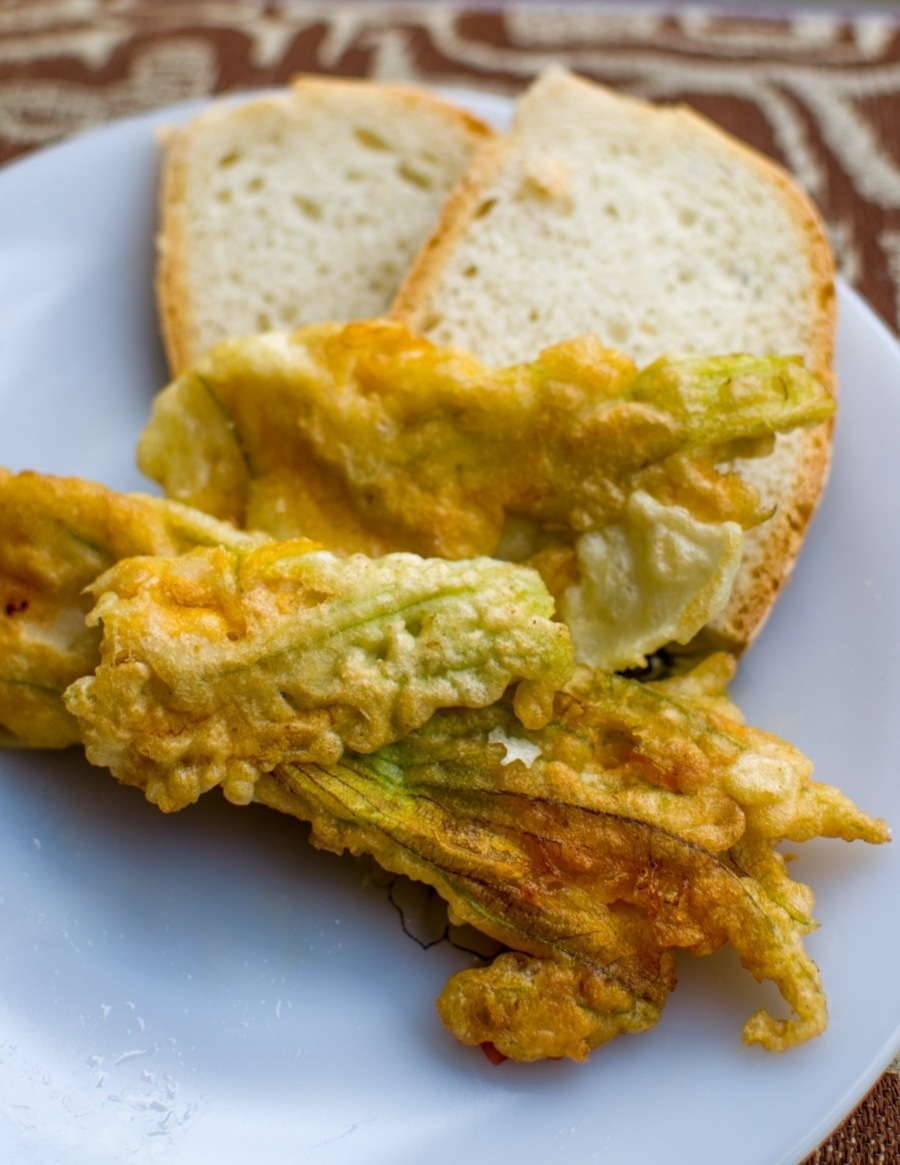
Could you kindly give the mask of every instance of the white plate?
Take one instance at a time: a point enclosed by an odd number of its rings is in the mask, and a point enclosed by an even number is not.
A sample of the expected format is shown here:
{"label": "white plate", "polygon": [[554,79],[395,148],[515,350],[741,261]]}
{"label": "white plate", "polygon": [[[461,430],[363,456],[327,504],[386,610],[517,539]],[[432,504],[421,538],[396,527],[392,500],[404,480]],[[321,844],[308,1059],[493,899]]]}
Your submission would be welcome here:
{"label": "white plate", "polygon": [[[815,886],[822,929],[808,940],[830,994],[830,1025],[824,1037],[780,1057],[740,1045],[741,1023],[770,994],[749,980],[726,951],[707,960],[681,960],[681,983],[654,1031],[617,1040],[584,1064],[493,1065],[443,1032],[432,1004],[447,976],[469,960],[446,942],[424,951],[406,936],[383,890],[365,881],[359,864],[311,850],[303,826],[258,809],[237,810],[215,797],[168,819],[73,754],[0,754],[0,1110],[4,1161],[96,1165],[107,1161],[396,1165],[558,1161],[710,1165],[784,1165],[802,1160],[873,1084],[900,1042],[900,852],[821,841],[801,848],[795,874]],[[0,465],[82,475],[121,488],[146,487],[134,466],[134,444],[164,374],[151,291],[157,155],[153,128],[182,111],[118,123],[11,166],[0,173]],[[791,738],[813,757],[821,777],[841,786],[871,811],[900,823],[900,459],[900,351],[859,297],[842,287],[839,368],[843,392],[833,478],[792,583],[744,666],[736,692],[751,720]],[[504,104],[470,95],[473,108],[502,118]]]}

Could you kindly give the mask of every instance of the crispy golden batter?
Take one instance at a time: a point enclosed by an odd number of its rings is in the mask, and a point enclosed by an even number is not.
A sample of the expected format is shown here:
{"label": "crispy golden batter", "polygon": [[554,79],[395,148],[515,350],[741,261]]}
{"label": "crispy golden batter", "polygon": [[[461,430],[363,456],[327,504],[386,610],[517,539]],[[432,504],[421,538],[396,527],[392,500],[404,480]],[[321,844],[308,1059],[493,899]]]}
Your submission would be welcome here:
{"label": "crispy golden batter", "polygon": [[648,686],[619,677],[584,672],[557,698],[552,722],[537,730],[524,730],[505,701],[486,709],[439,711],[421,730],[369,757],[347,755],[335,765],[282,764],[256,785],[255,798],[313,823],[312,841],[325,848],[372,854],[385,868],[428,882],[449,902],[452,919],[469,923],[514,949],[487,967],[464,971],[451,978],[437,1005],[445,1024],[465,1043],[491,1043],[505,1055],[524,1060],[560,1055],[579,1059],[620,1031],[638,1031],[653,1024],[674,982],[670,952],[679,947],[703,955],[730,941],[751,975],[774,981],[793,1013],[784,1019],[760,1010],[745,1023],[744,1039],[778,1051],[818,1034],[826,1024],[826,1006],[818,972],[803,948],[803,936],[813,929],[811,892],[791,879],[775,844],[821,836],[884,842],[888,829],[859,811],[837,790],[811,780],[811,763],[788,744],[743,724],[720,688],[730,669],[726,657],[715,657],[684,680]]}
{"label": "crispy golden batter", "polygon": [[[546,350],[533,364],[492,371],[460,351],[438,348],[395,323],[372,321],[345,325],[315,325],[291,335],[271,335],[225,342],[159,396],[139,447],[140,466],[172,496],[225,519],[284,538],[303,533],[340,552],[406,550],[453,559],[489,554],[520,561],[534,557],[576,632],[579,657],[597,667],[635,666],[669,639],[687,642],[726,601],[740,557],[742,528],[762,519],[755,494],[734,473],[720,472],[721,462],[776,432],[822,420],[833,413],[833,399],[795,360],[769,358],[665,358],[639,372],[628,358],[587,337]],[[622,624],[630,630],[610,638],[610,630]]]}
{"label": "crispy golden batter", "polygon": [[[640,371],[587,339],[546,351],[534,365],[495,372],[375,322],[227,345],[163,394],[142,443],[143,464],[174,494],[219,515],[281,535],[299,530],[317,535],[347,558],[302,538],[276,543],[169,501],[122,495],[80,481],[0,474],[0,742],[63,745],[83,737],[88,755],[168,812],[185,806],[218,783],[236,804],[257,801],[310,822],[315,845],[373,855],[386,869],[429,883],[446,899],[453,920],[471,924],[510,948],[490,964],[454,974],[437,1001],[442,1020],[459,1039],[522,1060],[584,1056],[617,1034],[651,1027],[675,984],[674,951],[706,954],[730,941],[750,974],[775,983],[791,1013],[782,1019],[760,1010],[744,1025],[744,1040],[781,1051],[822,1031],[826,997],[802,940],[814,927],[811,891],[790,878],[777,844],[823,836],[883,843],[889,833],[836,790],[812,780],[812,765],[795,748],[742,722],[726,691],[734,663],[715,655],[682,676],[642,684],[611,672],[703,624],[727,594],[745,527],[760,518],[755,497],[722,464],[777,429],[823,419],[832,403],[792,361],[668,360]],[[547,586],[579,641],[580,656],[607,668],[573,667],[572,645]],[[400,549],[376,560],[354,552]]]}
{"label": "crispy golden batter", "polygon": [[163,810],[178,809],[220,782],[231,800],[249,802],[257,775],[290,760],[337,761],[346,747],[369,753],[423,725],[438,707],[490,705],[518,680],[517,709],[532,723],[572,671],[571,644],[565,626],[551,620],[553,604],[536,571],[486,558],[455,563],[400,553],[375,560],[359,556],[340,558],[302,541],[270,544],[243,552],[219,547],[172,558],[131,558],[120,563],[93,584],[98,603],[87,621],[103,624],[102,660],[94,675],[77,680],[66,692],[66,706],[79,720],[89,760],[109,767],[123,782],[140,785]]}
{"label": "crispy golden batter", "polygon": [[136,554],[175,555],[199,545],[252,545],[264,540],[261,535],[251,536],[176,503],[141,495],[122,495],[81,479],[52,477],[27,472],[15,475],[0,468],[0,744],[60,748],[81,740],[76,720],[64,708],[60,695],[72,681],[92,671],[99,660],[99,631],[84,624],[92,600],[82,592],[101,573],[121,558]]}
{"label": "crispy golden batter", "polygon": [[284,537],[308,532],[328,545],[345,535],[340,508],[316,518],[316,478],[335,474],[346,490],[338,505],[351,504],[361,544],[346,547],[375,553],[399,548],[454,559],[495,552],[509,514],[527,515],[543,525],[580,531],[600,527],[619,515],[629,494],[642,487],[694,508],[694,495],[705,497],[705,517],[751,521],[758,517],[739,482],[707,472],[664,483],[652,470],[672,455],[746,439],[822,419],[833,411],[833,402],[796,360],[744,358],[666,358],[640,373],[629,359],[588,337],[549,349],[533,364],[492,371],[461,351],[437,347],[393,323],[371,321],[342,326],[332,324],[226,342],[160,395],[138,449],[141,467],[173,496],[234,522]]}

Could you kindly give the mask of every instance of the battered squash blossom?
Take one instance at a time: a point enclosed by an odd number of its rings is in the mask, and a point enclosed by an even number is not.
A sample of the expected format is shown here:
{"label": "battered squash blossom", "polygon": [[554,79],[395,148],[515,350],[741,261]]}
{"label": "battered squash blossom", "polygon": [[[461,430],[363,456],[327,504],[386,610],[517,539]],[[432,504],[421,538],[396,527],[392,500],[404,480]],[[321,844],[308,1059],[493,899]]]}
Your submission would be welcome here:
{"label": "battered squash blossom", "polygon": [[834,413],[833,398],[795,359],[743,357],[665,357],[640,372],[627,357],[588,336],[545,350],[533,364],[493,371],[464,352],[435,346],[394,322],[368,321],[346,325],[327,324],[225,342],[160,395],[139,446],[139,464],[171,497],[248,528],[265,530],[277,537],[308,536],[339,552],[383,553],[398,550],[453,559],[484,555],[531,562],[540,571],[572,631],[579,660],[609,670],[638,666],[669,641],[686,643],[725,606],[740,561],[743,530],[763,519],[757,494],[725,466],[735,456],[768,450],[773,433],[822,421]]}
{"label": "battered squash blossom", "polygon": [[834,407],[829,395],[792,360],[669,358],[642,370],[588,338],[547,350],[533,364],[492,372],[462,353],[438,349],[391,323],[371,322],[226,343],[162,394],[141,443],[140,462],[174,500],[119,495],[82,481],[0,473],[0,743],[59,747],[81,740],[89,757],[166,811],[178,810],[217,785],[237,805],[256,801],[309,822],[316,846],[372,856],[387,870],[429,883],[447,901],[452,921],[474,925],[506,948],[493,962],[454,974],[437,1001],[442,1021],[460,1039],[520,1060],[584,1056],[619,1033],[655,1024],[673,986],[675,951],[704,955],[730,942],[750,975],[778,986],[788,1014],[757,1013],[744,1024],[744,1041],[780,1051],[823,1031],[825,994],[802,940],[814,927],[811,891],[790,878],[777,845],[821,836],[883,843],[889,832],[835,789],[812,780],[812,764],[791,745],[745,724],[725,693],[734,662],[720,653],[680,676],[647,683],[616,674],[671,641],[687,642],[726,602],[746,529],[766,516],[728,462],[762,449],[774,432],[824,420]]}
{"label": "battered squash blossom", "polygon": [[[224,778],[225,795],[242,803],[251,799],[312,823],[312,843],[329,850],[371,854],[385,869],[429,883],[447,900],[452,921],[471,924],[510,948],[487,967],[460,971],[446,986],[437,1004],[445,1025],[465,1044],[489,1044],[511,1058],[569,1057],[579,1060],[620,1032],[637,1032],[654,1025],[675,982],[672,952],[679,947],[701,956],[730,941],[750,974],[775,983],[792,1011],[788,1019],[757,1012],[744,1026],[744,1041],[780,1051],[823,1031],[827,1005],[817,969],[804,950],[802,938],[814,928],[810,890],[791,880],[775,845],[819,836],[885,841],[887,828],[859,811],[838,790],[812,781],[810,764],[795,748],[744,725],[722,692],[732,666],[728,656],[714,656],[684,678],[648,684],[582,669],[555,699],[551,720],[542,727],[526,729],[509,697],[481,709],[438,710],[421,728],[368,755],[346,751],[338,761],[280,761],[245,784]],[[118,774],[167,809],[194,798],[197,787],[164,801],[152,766],[127,761],[117,744]],[[87,707],[88,755],[107,761],[88,681],[80,682],[69,707]],[[139,732],[131,745],[145,747]]]}
{"label": "battered squash blossom", "polygon": [[88,758],[128,783],[141,785],[164,810],[178,809],[218,783],[234,801],[249,801],[257,775],[286,760],[338,761],[346,747],[369,753],[421,726],[441,707],[490,705],[518,682],[515,705],[529,724],[546,719],[554,691],[572,672],[572,651],[566,628],[551,619],[553,603],[535,571],[486,558],[452,563],[400,553],[373,560],[359,555],[342,559],[302,541],[272,544],[244,551],[221,547],[172,558],[131,558],[120,563],[93,584],[98,602],[87,622],[104,626],[100,666],[67,689],[65,705],[79,718]]}
{"label": "battered squash blossom", "polygon": [[85,617],[94,603],[86,589],[98,575],[119,560],[132,555],[176,555],[198,546],[253,546],[269,540],[264,534],[248,534],[177,503],[142,495],[122,495],[91,482],[29,473],[13,474],[0,467],[0,745],[60,748],[80,742],[79,724],[63,705],[62,694],[75,679],[91,673],[99,662],[100,630],[86,625]]}

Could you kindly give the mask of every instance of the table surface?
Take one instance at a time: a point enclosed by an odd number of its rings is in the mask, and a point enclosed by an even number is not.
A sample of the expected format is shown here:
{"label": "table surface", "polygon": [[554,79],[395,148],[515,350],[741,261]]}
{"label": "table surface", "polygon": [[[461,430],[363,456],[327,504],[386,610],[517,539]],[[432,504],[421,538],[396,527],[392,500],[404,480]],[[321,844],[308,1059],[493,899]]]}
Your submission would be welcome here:
{"label": "table surface", "polygon": [[[483,89],[513,96],[545,65],[555,60],[620,90],[655,100],[686,102],[787,167],[815,199],[827,224],[842,276],[860,291],[895,334],[900,326],[900,8],[892,3],[749,4],[740,0],[678,8],[650,2],[621,6],[554,1],[542,3],[387,3],[377,0],[269,4],[251,0],[0,0],[0,164],[96,124],[168,104],[215,93],[278,84],[301,70]],[[807,1165],[887,1165],[900,1159],[900,1065],[897,1060],[855,1112],[809,1159]]]}

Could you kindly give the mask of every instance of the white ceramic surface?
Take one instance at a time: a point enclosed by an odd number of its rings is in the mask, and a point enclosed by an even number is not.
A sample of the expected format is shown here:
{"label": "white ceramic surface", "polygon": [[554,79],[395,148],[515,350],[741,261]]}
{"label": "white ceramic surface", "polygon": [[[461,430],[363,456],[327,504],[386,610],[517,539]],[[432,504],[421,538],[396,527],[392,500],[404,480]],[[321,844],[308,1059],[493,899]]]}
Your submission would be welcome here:
{"label": "white ceramic surface", "polygon": [[[823,1038],[780,1057],[740,1045],[741,1022],[772,993],[748,980],[729,953],[681,962],[681,981],[657,1029],[598,1050],[588,1064],[490,1065],[478,1051],[459,1047],[442,1029],[432,1004],[443,983],[468,958],[445,942],[424,951],[405,935],[393,906],[357,863],[311,850],[303,826],[257,809],[236,810],[211,794],[190,810],[167,818],[73,753],[0,755],[0,1159],[13,1165],[103,1165],[107,1162],[417,1165],[578,1162],[641,1165],[790,1165],[812,1150],[879,1076],[900,1041],[900,851],[823,841],[804,846],[794,870],[816,888],[822,929],[808,940],[830,994],[830,1026]],[[147,488],[134,467],[134,444],[164,372],[151,291],[157,155],[153,129],[184,110],[114,124],[0,171],[0,465],[82,475],[121,488]],[[789,737],[814,757],[820,776],[841,786],[869,810],[900,822],[900,464],[900,356],[897,345],[857,296],[842,287],[839,359],[842,399],[832,481],[791,585],[743,667],[735,691],[751,720]],[[472,108],[502,118],[503,103],[469,95]]]}

